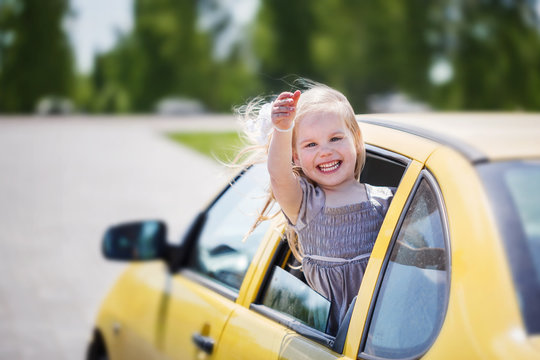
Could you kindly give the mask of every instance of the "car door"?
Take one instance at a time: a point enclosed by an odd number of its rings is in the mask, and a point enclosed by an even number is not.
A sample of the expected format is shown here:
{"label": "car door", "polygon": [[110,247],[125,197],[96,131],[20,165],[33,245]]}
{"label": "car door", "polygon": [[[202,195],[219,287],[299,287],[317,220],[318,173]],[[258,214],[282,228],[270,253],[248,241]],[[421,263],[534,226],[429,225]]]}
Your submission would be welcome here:
{"label": "car door", "polygon": [[[269,181],[265,166],[254,166],[236,180],[209,208],[203,215],[202,227],[196,231],[194,238],[189,240],[187,265],[169,278],[167,286],[168,292],[165,319],[163,328],[162,345],[163,352],[171,359],[188,359],[217,358],[216,353],[220,353],[220,358],[229,358],[226,347],[221,346],[222,330],[251,282],[253,270],[249,266],[256,267],[251,261],[260,258],[267,246],[263,241],[271,222],[262,222],[248,238],[244,239],[264,204],[266,199],[265,188]],[[263,349],[275,353],[275,349]]]}
{"label": "car door", "polygon": [[[370,259],[357,299],[351,306],[347,315],[348,319],[339,330],[336,337],[332,337],[327,341],[296,332],[290,334],[284,338],[280,352],[280,359],[310,359],[314,358],[323,359],[355,359],[357,355],[358,344],[362,335],[362,329],[360,325],[362,309],[366,307],[366,296],[371,297],[375,286],[372,275],[379,272],[382,264]],[[422,168],[421,164],[385,150],[367,145],[367,158],[361,181],[375,185],[382,185],[396,187],[395,195],[381,227],[375,246],[379,244],[388,244],[392,235],[400,214],[407,200],[409,194]]]}
{"label": "car door", "polygon": [[[294,267],[295,263],[286,242],[269,242],[276,247],[268,250],[268,255],[263,256],[264,264],[259,264],[261,269],[243,300],[243,306],[234,309],[222,337],[222,345],[227,344],[229,358],[242,359],[253,358],[253,354],[258,354],[257,358],[273,358],[262,350],[270,347],[275,348],[278,340],[278,359],[331,359],[356,357],[357,347],[345,354],[348,334],[348,325],[344,325],[336,337],[325,333],[330,306],[329,302],[307,285],[301,271]],[[384,185],[397,186],[401,182],[399,195],[393,213],[398,215],[391,218],[388,227],[391,231],[382,236],[390,236],[409,193],[421,169],[421,165],[417,163],[409,167],[406,175],[401,179],[410,160],[404,158],[391,156],[389,152],[369,146],[365,174],[373,174],[367,180],[376,185]],[[350,319],[354,320],[351,306]]]}

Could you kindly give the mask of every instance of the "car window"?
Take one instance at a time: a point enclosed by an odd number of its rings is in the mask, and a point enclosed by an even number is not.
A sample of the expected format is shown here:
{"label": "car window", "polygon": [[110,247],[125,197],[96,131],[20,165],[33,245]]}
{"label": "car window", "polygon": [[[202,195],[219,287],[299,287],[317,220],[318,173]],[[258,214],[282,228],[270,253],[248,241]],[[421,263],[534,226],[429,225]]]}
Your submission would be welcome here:
{"label": "car window", "polygon": [[243,176],[238,178],[207,212],[207,217],[203,228],[191,254],[189,268],[235,291],[239,290],[248,267],[262,239],[270,225],[269,221],[262,222],[246,240],[245,237],[266,202],[267,194],[265,190],[268,183],[268,174],[264,165],[252,166]]}
{"label": "car window", "polygon": [[427,350],[439,332],[446,310],[449,288],[449,266],[447,240],[443,206],[433,180],[428,173],[424,173],[408,206],[404,217],[394,238],[377,296],[372,308],[372,313],[367,334],[363,347],[363,353],[379,358],[405,358],[418,356]]}
{"label": "car window", "polygon": [[282,268],[275,266],[268,288],[263,298],[263,305],[293,317],[306,325],[325,333],[329,316],[330,308],[330,301],[315,291],[305,283]]}
{"label": "car window", "polygon": [[486,187],[487,193],[500,230],[519,299],[519,304],[527,331],[532,334],[540,334],[540,193],[537,188],[540,181],[540,160],[528,160],[526,161],[508,161],[487,163],[478,165],[477,168]]}
{"label": "car window", "polygon": [[409,159],[377,147],[372,145],[366,144],[366,161],[361,174],[360,183],[367,183],[376,186],[382,186],[397,187],[399,184],[409,162]]}

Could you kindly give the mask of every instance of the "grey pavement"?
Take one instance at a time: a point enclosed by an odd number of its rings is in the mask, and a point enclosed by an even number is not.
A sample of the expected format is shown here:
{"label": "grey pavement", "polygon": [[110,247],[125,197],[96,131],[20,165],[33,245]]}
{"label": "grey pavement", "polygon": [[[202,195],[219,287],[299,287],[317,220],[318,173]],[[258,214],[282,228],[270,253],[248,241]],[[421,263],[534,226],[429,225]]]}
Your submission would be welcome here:
{"label": "grey pavement", "polygon": [[82,359],[100,303],[126,264],[105,261],[100,254],[100,241],[106,226],[135,219],[157,218],[165,220],[169,226],[171,239],[176,240],[198,210],[221,188],[230,174],[214,161],[170,141],[162,134],[175,130],[220,129],[236,129],[235,124],[229,116],[203,116],[179,119],[141,116],[135,117],[95,118],[79,116],[67,118],[0,117],[0,359]]}

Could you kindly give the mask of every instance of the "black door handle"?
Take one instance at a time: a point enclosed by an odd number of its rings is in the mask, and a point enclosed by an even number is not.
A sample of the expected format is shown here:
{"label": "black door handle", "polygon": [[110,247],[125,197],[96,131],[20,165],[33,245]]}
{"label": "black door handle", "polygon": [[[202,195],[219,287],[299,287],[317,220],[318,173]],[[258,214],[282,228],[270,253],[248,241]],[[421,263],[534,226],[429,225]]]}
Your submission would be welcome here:
{"label": "black door handle", "polygon": [[212,354],[214,345],[215,341],[212,338],[204,336],[198,333],[194,333],[196,334],[193,334],[192,339],[196,346],[201,350],[208,354]]}

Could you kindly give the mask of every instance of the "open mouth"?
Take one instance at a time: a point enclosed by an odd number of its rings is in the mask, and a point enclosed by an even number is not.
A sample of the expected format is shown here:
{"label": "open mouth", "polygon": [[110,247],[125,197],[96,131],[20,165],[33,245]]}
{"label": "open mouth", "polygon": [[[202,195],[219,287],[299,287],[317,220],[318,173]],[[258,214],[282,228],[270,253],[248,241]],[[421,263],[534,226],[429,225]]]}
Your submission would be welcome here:
{"label": "open mouth", "polygon": [[332,172],[336,170],[340,167],[342,162],[337,160],[335,161],[333,161],[326,163],[318,165],[317,167],[320,171],[324,173],[328,173]]}

